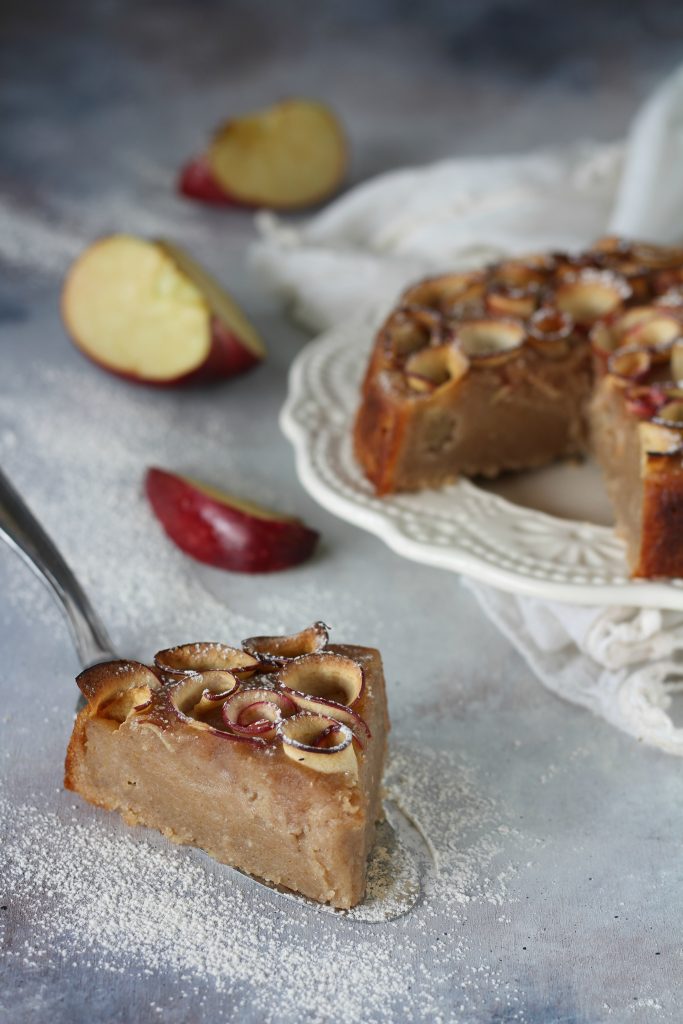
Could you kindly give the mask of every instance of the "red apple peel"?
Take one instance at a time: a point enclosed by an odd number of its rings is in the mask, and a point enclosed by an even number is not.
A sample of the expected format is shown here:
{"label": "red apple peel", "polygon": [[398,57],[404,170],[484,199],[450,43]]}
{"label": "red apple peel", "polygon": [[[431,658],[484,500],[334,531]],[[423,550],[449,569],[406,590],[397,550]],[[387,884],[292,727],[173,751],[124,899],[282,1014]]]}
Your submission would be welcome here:
{"label": "red apple peel", "polygon": [[298,519],[278,516],[238,500],[205,488],[191,480],[157,468],[151,468],[146,474],[145,489],[152,508],[171,540],[187,554],[199,561],[215,567],[237,572],[256,573],[279,571],[300,564],[312,555],[320,535]]}

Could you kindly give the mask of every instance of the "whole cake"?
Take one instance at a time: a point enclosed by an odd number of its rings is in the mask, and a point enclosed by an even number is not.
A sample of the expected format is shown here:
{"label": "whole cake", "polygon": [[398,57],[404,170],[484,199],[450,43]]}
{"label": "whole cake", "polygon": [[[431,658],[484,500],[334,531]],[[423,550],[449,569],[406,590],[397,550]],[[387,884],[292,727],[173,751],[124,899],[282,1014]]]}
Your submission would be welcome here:
{"label": "whole cake", "polygon": [[218,860],[322,902],[345,909],[361,901],[365,891],[367,859],[381,811],[380,786],[389,724],[380,652],[362,646],[329,644],[327,628],[318,622],[299,634],[283,637],[254,637],[237,649],[220,643],[188,644],[157,653],[153,667],[127,660],[99,664],[82,673],[77,681],[87,703],[76,719],[66,758],[65,785],[95,805],[120,812],[126,822],[154,827],[176,842],[198,846]]}
{"label": "whole cake", "polygon": [[431,277],[407,289],[378,332],[364,380],[354,431],[355,454],[378,495],[442,486],[462,476],[494,477],[503,472],[533,468],[562,457],[579,456],[593,449],[602,468],[634,576],[683,576],[683,250],[607,237],[579,254],[551,253],[501,261],[482,270]]}

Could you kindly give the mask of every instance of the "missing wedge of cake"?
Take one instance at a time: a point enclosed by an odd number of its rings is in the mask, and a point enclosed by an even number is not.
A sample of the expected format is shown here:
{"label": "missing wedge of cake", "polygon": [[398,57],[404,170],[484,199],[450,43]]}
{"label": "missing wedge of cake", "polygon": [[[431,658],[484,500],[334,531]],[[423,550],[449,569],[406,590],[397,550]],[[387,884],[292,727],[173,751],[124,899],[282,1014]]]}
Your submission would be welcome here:
{"label": "missing wedge of cake", "polygon": [[218,643],[188,644],[157,653],[153,667],[129,660],[99,664],[83,672],[76,681],[87,703],[77,716],[66,757],[65,786],[95,805],[119,812],[128,824],[157,828],[174,842],[198,846],[217,860],[336,908],[351,908],[364,897],[368,857],[381,811],[380,788],[389,725],[380,652],[370,648],[329,643],[327,626],[319,622],[297,634],[284,637],[254,637],[237,648]]}
{"label": "missing wedge of cake", "polygon": [[503,472],[538,467],[559,458],[595,451],[606,478],[619,532],[626,538],[631,573],[639,577],[683,576],[683,250],[608,237],[581,254],[551,253],[507,260],[478,271],[441,275],[408,288],[377,334],[365,377],[354,429],[355,455],[378,495],[442,486],[461,477],[494,477]]}

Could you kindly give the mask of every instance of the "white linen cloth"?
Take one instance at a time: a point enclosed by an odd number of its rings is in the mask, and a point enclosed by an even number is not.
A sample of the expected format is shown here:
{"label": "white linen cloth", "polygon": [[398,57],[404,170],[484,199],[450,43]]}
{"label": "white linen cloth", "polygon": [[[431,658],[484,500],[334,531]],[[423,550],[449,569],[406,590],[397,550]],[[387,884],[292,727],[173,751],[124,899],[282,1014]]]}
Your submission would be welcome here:
{"label": "white linen cloth", "polygon": [[[667,243],[683,240],[683,71],[680,67],[642,108],[625,143],[609,145],[579,143],[571,147],[513,157],[448,159],[427,166],[388,173],[352,190],[300,228],[283,227],[272,215],[259,215],[262,239],[253,250],[253,263],[267,284],[283,297],[298,320],[319,332],[352,315],[361,304],[388,307],[402,286],[426,272],[476,264],[507,255],[547,248],[579,248],[605,232]],[[468,580],[483,610],[511,640],[543,684],[558,695],[587,708],[639,740],[683,756],[683,730],[676,727],[670,715],[671,696],[677,689],[678,655],[683,649],[683,613],[645,609],[580,607],[507,594]]]}

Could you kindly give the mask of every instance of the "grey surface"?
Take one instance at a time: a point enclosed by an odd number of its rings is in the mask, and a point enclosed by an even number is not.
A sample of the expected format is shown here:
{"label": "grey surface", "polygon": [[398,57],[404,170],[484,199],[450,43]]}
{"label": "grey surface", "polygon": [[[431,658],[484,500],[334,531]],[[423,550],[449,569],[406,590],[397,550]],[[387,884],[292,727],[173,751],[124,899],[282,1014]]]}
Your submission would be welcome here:
{"label": "grey surface", "polygon": [[[444,1021],[503,1022],[679,1021],[681,994],[681,765],[644,748],[545,692],[452,576],[402,561],[377,540],[330,517],[309,500],[296,481],[291,452],[276,428],[289,362],[303,341],[247,272],[244,255],[253,232],[249,215],[205,210],[171,197],[172,171],[227,111],[259,104],[281,94],[311,93],[332,99],[350,127],[356,180],[390,167],[452,153],[494,152],[583,135],[606,139],[621,135],[636,104],[680,56],[681,7],[674,5],[576,4],[562,11],[548,3],[392,4],[235,4],[19,4],[3,3],[1,191],[3,272],[0,277],[0,448],[3,464],[58,541],[110,626],[120,650],[147,655],[185,625],[147,616],[144,595],[116,602],[117,561],[108,558],[96,572],[72,505],[59,497],[79,482],[45,450],[21,446],[26,433],[12,421],[15,394],[23,392],[46,427],[70,417],[75,382],[95,414],[98,402],[136,416],[142,393],[84,363],[65,338],[58,320],[59,275],[82,241],[108,229],[162,231],[187,243],[237,294],[268,340],[270,361],[248,379],[185,394],[144,392],[151,423],[164,425],[164,442],[150,429],[150,456],[219,483],[235,473],[246,490],[304,515],[325,537],[319,557],[296,573],[257,580],[195,568],[179,558],[171,564],[232,615],[272,628],[299,602],[301,614],[288,627],[322,616],[339,625],[338,639],[377,644],[383,651],[390,688],[394,745],[426,742],[432,752],[462,757],[509,833],[488,872],[511,865],[504,910],[478,897],[484,878],[473,878],[467,912],[449,908],[454,956],[437,978],[422,973],[397,936],[395,957],[417,980],[408,1004],[386,1007],[388,1020],[422,1020],[436,1005]],[[75,658],[64,623],[41,587],[9,551],[0,550],[0,626],[3,657],[0,762],[5,796],[69,814],[74,801],[60,790],[63,754],[73,714]],[[39,904],[2,899],[5,949],[0,987],[0,1021],[13,1022],[252,1020],[235,991],[216,992],[202,975],[179,978],[132,962],[121,974],[86,968],[63,949],[30,964],[20,953],[41,915]],[[184,438],[220,417],[232,448],[186,449]],[[126,517],[105,500],[101,509],[114,543]],[[417,944],[426,965],[440,936],[426,928]],[[345,1018],[325,988],[332,1020]],[[276,1020],[297,1020],[295,1008],[278,1010]],[[108,459],[85,445],[82,460]],[[274,1007],[284,995],[271,980]],[[36,379],[53,381],[42,397]]]}

